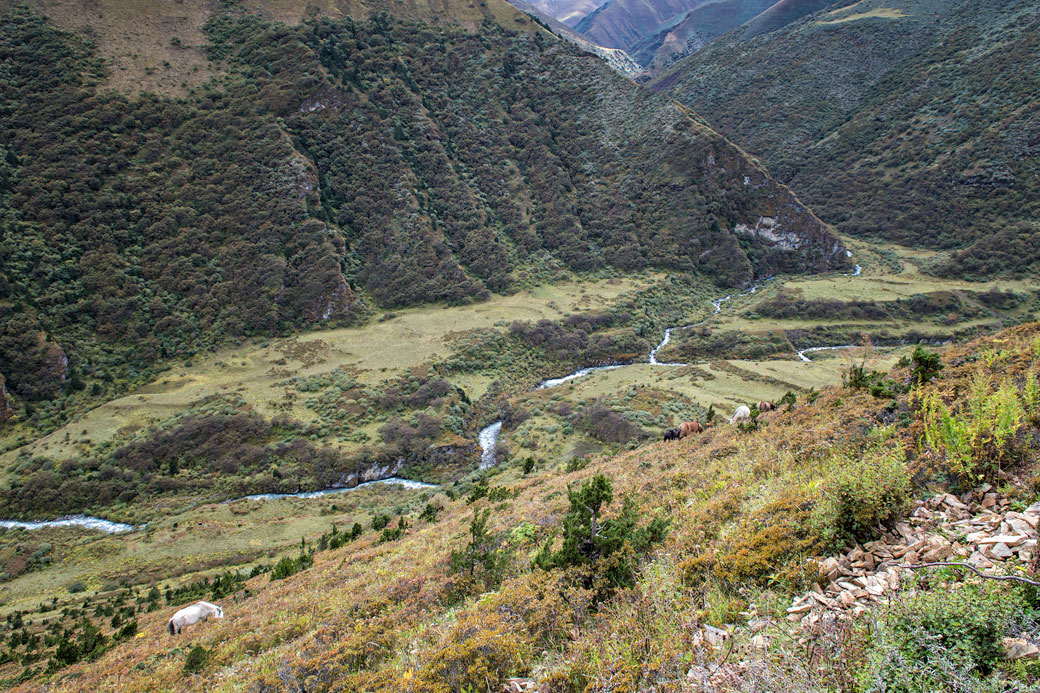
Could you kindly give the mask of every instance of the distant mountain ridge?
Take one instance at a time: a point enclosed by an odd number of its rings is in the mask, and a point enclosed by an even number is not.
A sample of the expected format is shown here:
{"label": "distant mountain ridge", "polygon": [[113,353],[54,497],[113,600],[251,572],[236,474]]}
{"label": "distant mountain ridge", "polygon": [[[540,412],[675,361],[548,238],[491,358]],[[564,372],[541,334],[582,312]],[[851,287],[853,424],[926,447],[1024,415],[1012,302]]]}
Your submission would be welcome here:
{"label": "distant mountain ridge", "polygon": [[996,273],[1037,271],[1038,265],[1040,182],[1036,174],[1040,149],[1040,8],[1029,2],[988,3],[977,0],[848,0],[775,31],[749,38],[740,29],[681,61],[653,84],[695,109],[739,145],[758,155],[830,221],[847,233],[956,252],[938,271],[984,279]]}

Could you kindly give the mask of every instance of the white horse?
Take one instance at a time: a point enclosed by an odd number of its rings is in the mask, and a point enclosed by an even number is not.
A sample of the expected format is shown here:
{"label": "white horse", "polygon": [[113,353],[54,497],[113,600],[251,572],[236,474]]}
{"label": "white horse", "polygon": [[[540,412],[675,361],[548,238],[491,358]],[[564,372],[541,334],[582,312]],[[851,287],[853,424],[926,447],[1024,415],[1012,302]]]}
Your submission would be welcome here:
{"label": "white horse", "polygon": [[184,626],[188,625],[192,625],[200,621],[205,621],[211,616],[220,619],[224,616],[222,608],[214,604],[202,601],[192,605],[181,609],[175,613],[168,623],[168,628],[171,635],[179,634]]}
{"label": "white horse", "polygon": [[741,405],[736,410],[733,416],[728,422],[733,425],[741,421],[748,420],[750,417],[750,411],[749,407],[745,405]]}

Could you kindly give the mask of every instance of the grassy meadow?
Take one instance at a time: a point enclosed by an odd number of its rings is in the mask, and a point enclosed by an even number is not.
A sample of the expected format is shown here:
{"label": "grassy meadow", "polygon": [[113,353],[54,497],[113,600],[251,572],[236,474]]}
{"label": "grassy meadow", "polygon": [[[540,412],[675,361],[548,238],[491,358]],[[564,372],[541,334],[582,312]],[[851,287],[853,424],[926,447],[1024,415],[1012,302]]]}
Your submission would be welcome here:
{"label": "grassy meadow", "polygon": [[[436,478],[441,488],[411,490],[383,484],[316,499],[222,502],[214,491],[155,497],[111,506],[106,516],[148,523],[144,531],[107,536],[80,529],[14,530],[0,534],[0,618],[31,620],[30,628],[73,628],[92,613],[114,611],[117,626],[133,615],[141,630],[102,661],[134,661],[134,675],[118,681],[130,691],[154,684],[174,688],[186,651],[157,637],[177,599],[205,598],[229,569],[239,578],[231,619],[195,630],[234,691],[245,681],[268,680],[294,653],[312,652],[323,624],[348,604],[376,604],[382,591],[404,589],[413,598],[456,605],[429,620],[410,617],[395,646],[427,653],[457,620],[484,603],[427,591],[448,589],[397,575],[440,575],[472,516],[470,498],[494,509],[494,529],[513,536],[515,568],[525,565],[560,516],[567,488],[597,470],[610,473],[619,492],[633,493],[687,523],[723,503],[725,519],[746,516],[784,490],[812,484],[831,465],[829,449],[849,444],[843,428],[851,419],[870,429],[872,398],[856,394],[854,406],[836,389],[855,365],[885,373],[904,361],[913,345],[870,346],[810,353],[810,363],[797,358],[796,349],[862,328],[869,335],[930,335],[940,341],[1028,320],[1037,309],[1036,286],[1024,281],[980,285],[934,278],[921,271],[935,258],[894,247],[854,247],[861,276],[779,277],[732,296],[713,314],[717,289],[660,273],[564,278],[471,306],[432,306],[375,314],[367,324],[248,344],[173,364],[153,382],[90,411],[44,438],[17,446],[18,428],[7,435],[0,470],[16,476],[32,459],[67,465],[166,430],[186,415],[209,412],[217,405],[271,419],[285,416],[307,426],[309,439],[340,450],[367,450],[396,409],[368,412],[360,403],[382,401],[393,388],[439,375],[464,392],[467,408],[457,398],[404,411],[404,416],[466,410],[459,429],[438,440],[472,445],[477,429],[499,416],[505,419],[498,466],[484,472],[464,465]],[[593,373],[553,388],[532,389],[541,378],[558,377],[585,363],[529,343],[554,325],[577,330],[575,316],[630,315],[622,327],[590,328],[592,337],[632,332],[643,363]],[[883,306],[931,294],[956,295],[964,315],[885,319],[772,319],[754,312],[787,291],[807,301],[856,302],[867,296]],[[669,445],[657,442],[663,430],[715,410],[719,422],[741,404],[793,395],[803,404],[822,393],[819,403],[764,417],[768,433],[744,436],[723,423],[711,436]],[[677,330],[658,358],[667,362],[686,347],[737,334],[731,352],[711,353],[684,366],[647,365],[646,354],[668,326],[703,322],[688,332]],[[302,579],[271,580],[275,564],[314,549],[333,526],[345,532],[357,522],[362,534],[345,549],[316,552]],[[723,624],[746,605],[747,598],[711,592],[700,595],[699,617]],[[694,538],[686,537],[651,564],[672,591],[681,569],[672,555],[687,555]],[[8,683],[40,676],[45,658],[21,655],[0,665]],[[424,656],[401,653],[382,661],[396,676],[421,670]],[[99,664],[95,673],[58,674],[64,688],[93,687],[112,664]],[[994,309],[976,297],[995,288],[1015,296]],[[538,672],[566,666],[559,651],[535,665]],[[602,657],[582,634],[581,657]],[[160,594],[180,589],[168,599],[146,598],[154,585]],[[798,422],[812,422],[814,434],[801,433]],[[584,620],[585,634],[606,627]],[[102,630],[118,640],[119,627],[104,625]],[[805,461],[796,461],[798,446],[811,451]]]}
{"label": "grassy meadow", "polygon": [[[793,410],[764,414],[756,432],[726,427],[675,443],[653,442],[621,454],[592,455],[581,467],[555,465],[526,474],[515,461],[489,471],[482,494],[476,485],[432,500],[441,509],[433,521],[414,517],[406,533],[389,542],[368,534],[342,548],[316,552],[312,566],[283,580],[257,575],[220,600],[227,618],[195,626],[173,641],[164,628],[173,604],[153,610],[140,597],[136,633],[92,662],[74,664],[48,679],[55,690],[215,690],[489,690],[505,676],[531,677],[556,690],[698,690],[696,671],[725,672],[716,689],[736,691],[740,681],[798,691],[831,690],[845,681],[849,690],[868,690],[869,676],[889,677],[879,640],[940,592],[961,594],[976,588],[956,574],[943,573],[914,585],[920,597],[897,596],[893,610],[839,632],[802,632],[786,618],[789,602],[815,580],[813,556],[827,556],[837,540],[817,534],[828,521],[827,489],[857,460],[894,449],[920,481],[909,493],[927,495],[994,475],[983,456],[967,480],[959,481],[953,463],[921,438],[928,421],[913,404],[921,398],[967,391],[967,382],[989,381],[986,389],[974,384],[974,397],[993,396],[1008,383],[1034,377],[1040,356],[1040,335],[1035,324],[941,353],[945,369],[929,384],[894,397],[872,395],[864,389],[829,388],[811,403],[800,396]],[[598,473],[611,480],[615,498],[605,504],[604,517],[617,517],[623,496],[634,500],[642,518],[664,514],[671,520],[665,540],[641,556],[634,582],[627,586],[584,582],[585,568],[538,568],[539,547],[552,537],[568,510],[568,493]],[[506,560],[490,584],[487,572],[461,573],[451,557],[471,539],[474,516],[487,509],[492,545]],[[1035,500],[1035,465],[1024,458],[1009,466],[999,491],[1019,508]],[[1035,685],[1038,671],[989,656],[974,675],[980,685],[988,681]],[[1009,623],[983,638],[997,637],[1032,611],[1016,588],[1003,583],[979,597],[1004,609]],[[1039,411],[1033,401],[1018,422],[1018,445],[1029,445]],[[707,626],[727,630],[726,646],[714,646],[694,636]],[[920,655],[920,676],[934,675],[935,660]],[[910,371],[897,368],[890,377],[906,383]],[[891,425],[879,423],[886,410],[899,414]],[[205,655],[200,665],[188,656],[197,646]],[[946,623],[932,619],[927,627],[943,633]]]}

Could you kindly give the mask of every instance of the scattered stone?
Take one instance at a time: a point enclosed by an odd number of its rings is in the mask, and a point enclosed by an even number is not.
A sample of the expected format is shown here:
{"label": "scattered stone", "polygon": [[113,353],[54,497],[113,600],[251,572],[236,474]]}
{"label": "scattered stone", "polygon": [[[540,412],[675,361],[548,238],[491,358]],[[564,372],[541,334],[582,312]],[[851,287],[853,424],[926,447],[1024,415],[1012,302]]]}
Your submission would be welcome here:
{"label": "scattered stone", "polygon": [[1040,658],[1040,648],[1039,648],[1023,638],[1006,638],[1002,639],[1005,650],[1005,656],[1009,661],[1028,660],[1034,660]]}

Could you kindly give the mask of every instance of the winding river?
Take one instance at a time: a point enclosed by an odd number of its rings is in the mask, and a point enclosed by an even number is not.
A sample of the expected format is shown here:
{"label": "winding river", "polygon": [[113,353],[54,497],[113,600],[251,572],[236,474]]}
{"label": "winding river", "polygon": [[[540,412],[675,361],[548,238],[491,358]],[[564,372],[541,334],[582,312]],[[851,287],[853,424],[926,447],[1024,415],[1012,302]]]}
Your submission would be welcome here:
{"label": "winding river", "polygon": [[[11,529],[37,530],[47,528],[76,526],[111,534],[143,530],[146,525],[133,525],[115,522],[85,515],[71,515],[49,521],[28,521],[0,520],[0,528]],[[250,495],[222,502],[226,504],[247,500],[273,500],[293,498],[310,499],[336,494],[345,493],[376,484],[398,485],[408,489],[437,488],[437,485],[396,477],[364,482],[351,487],[333,487],[316,491],[289,493],[271,493]]]}
{"label": "winding river", "polygon": [[[145,525],[136,526],[83,515],[71,515],[54,520],[34,522],[30,521],[0,520],[0,528],[34,530],[50,527],[77,526],[107,533],[122,533],[143,529]],[[432,484],[395,477],[361,483],[352,487],[335,487],[314,491],[291,493],[271,493],[250,495],[223,502],[232,503],[244,500],[274,500],[292,498],[310,499],[335,494],[344,493],[375,484],[399,485],[407,489],[437,488]],[[481,430],[477,436],[481,450],[480,469],[486,469],[496,465],[496,453],[503,422],[496,421]],[[616,364],[582,368],[565,376],[547,379],[537,385],[536,389],[552,388],[595,372],[622,368],[632,364]],[[670,342],[673,331],[677,329],[687,329],[704,324],[709,318],[688,325],[666,328],[662,340],[649,352],[647,364],[656,366],[677,367],[688,365],[684,363],[662,362],[657,359],[657,353]],[[813,362],[806,354],[818,351],[850,348],[854,345],[808,347],[797,352],[798,358],[807,363]],[[730,294],[710,300],[713,310],[711,317],[718,316],[723,303],[732,299],[734,295]],[[757,283],[739,295],[750,295],[756,292],[761,283]],[[853,272],[844,276],[860,276],[863,267],[857,264]],[[847,256],[851,258],[851,252],[847,250]],[[770,281],[771,277],[761,281]]]}

